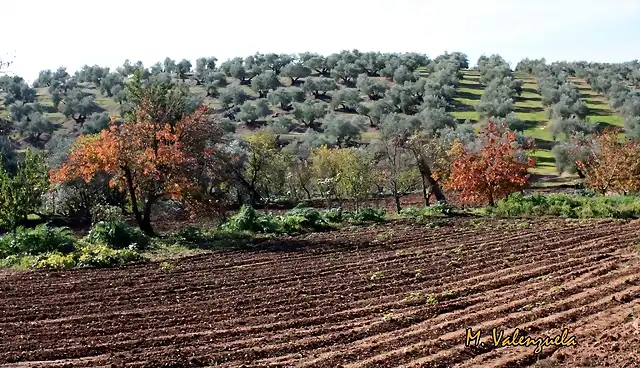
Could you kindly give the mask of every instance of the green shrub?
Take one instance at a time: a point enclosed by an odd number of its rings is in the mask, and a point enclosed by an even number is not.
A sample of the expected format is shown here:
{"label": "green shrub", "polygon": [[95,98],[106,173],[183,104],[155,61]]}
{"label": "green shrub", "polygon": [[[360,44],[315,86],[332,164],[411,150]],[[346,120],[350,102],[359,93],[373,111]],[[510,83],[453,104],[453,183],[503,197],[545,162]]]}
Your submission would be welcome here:
{"label": "green shrub", "polygon": [[343,222],[344,219],[343,214],[342,208],[330,208],[332,209],[325,210],[321,212],[321,215],[325,222],[329,223],[333,223],[337,224]]}
{"label": "green shrub", "polygon": [[302,232],[305,228],[304,225],[307,220],[305,217],[296,215],[287,214],[287,215],[279,217],[278,229],[274,232],[278,233],[289,234]]}
{"label": "green shrub", "polygon": [[301,228],[317,230],[324,230],[330,227],[326,220],[320,212],[303,204],[300,204],[286,214],[285,217],[290,216],[299,217],[303,218],[300,223]]}
{"label": "green shrub", "polygon": [[200,244],[209,240],[207,236],[198,228],[193,226],[188,226],[180,230],[171,234],[168,238],[171,241],[175,243],[181,243]]}
{"label": "green shrub", "polygon": [[361,224],[369,222],[380,222],[385,220],[386,216],[386,210],[382,209],[364,208],[356,211],[351,212],[343,213],[344,218],[349,222],[355,224]]}
{"label": "green shrub", "polygon": [[130,226],[123,222],[117,223],[111,223],[103,221],[99,221],[93,225],[86,239],[89,242],[95,244],[102,243],[106,244],[115,249],[121,249],[133,247],[139,249],[145,249],[149,244],[150,238],[137,228]]}
{"label": "green shrub", "polygon": [[282,216],[275,216],[271,214],[258,214],[250,205],[244,205],[238,213],[230,218],[228,222],[223,225],[223,230],[234,232],[241,232],[246,231],[260,233],[286,234],[297,233],[310,230],[323,230],[330,227],[323,217],[317,210],[300,205],[289,211]]}
{"label": "green shrub", "polygon": [[99,244],[83,243],[78,249],[74,256],[77,260],[76,267],[112,267],[124,265],[131,263],[146,261],[145,257],[133,249],[114,249],[105,244],[97,243]]}
{"label": "green shrub", "polygon": [[31,229],[19,227],[13,232],[0,237],[0,258],[5,258],[12,255],[37,255],[49,252],[59,252],[64,254],[72,252],[75,248],[73,239],[67,228],[54,228],[43,224]]}
{"label": "green shrub", "polygon": [[417,221],[422,222],[426,221],[429,217],[449,216],[453,213],[454,207],[446,203],[440,202],[432,206],[420,208],[414,207],[406,208],[401,210],[400,216],[413,219]]}
{"label": "green shrub", "polygon": [[78,243],[76,250],[70,253],[64,253],[57,251],[42,253],[38,255],[13,255],[0,260],[0,266],[5,267],[31,268],[40,269],[62,269],[86,267],[112,267],[125,265],[131,263],[143,262],[148,259],[134,249],[124,249],[116,250],[104,244],[93,244],[82,241]]}
{"label": "green shrub", "polygon": [[122,217],[121,210],[117,207],[106,205],[97,205],[92,208],[92,227],[86,239],[89,242],[95,244],[104,243],[115,249],[121,249],[133,247],[140,249],[145,249],[149,244],[150,238],[139,229],[128,225]]}
{"label": "green shrub", "polygon": [[63,254],[59,252],[52,252],[50,253],[46,253],[39,256],[34,259],[30,268],[47,269],[63,269],[76,267],[76,258],[74,253],[67,254]]}
{"label": "green shrub", "polygon": [[568,218],[635,218],[640,217],[640,199],[630,196],[594,196],[588,192],[583,195],[553,194],[549,195],[537,194],[525,196],[514,194],[505,199],[498,201],[495,207],[487,210],[491,214],[501,216],[558,216]]}
{"label": "green shrub", "polygon": [[0,226],[11,230],[15,229],[20,222],[27,219],[27,216],[34,213],[42,204],[41,199],[43,195],[47,190],[49,185],[49,178],[47,164],[43,156],[31,150],[27,150],[24,161],[19,163],[15,175],[8,173],[2,166],[2,157],[0,157]]}
{"label": "green shrub", "polygon": [[243,205],[238,213],[231,217],[223,226],[225,228],[231,231],[249,231],[258,232],[262,230],[258,223],[258,216],[254,208],[250,205]]}

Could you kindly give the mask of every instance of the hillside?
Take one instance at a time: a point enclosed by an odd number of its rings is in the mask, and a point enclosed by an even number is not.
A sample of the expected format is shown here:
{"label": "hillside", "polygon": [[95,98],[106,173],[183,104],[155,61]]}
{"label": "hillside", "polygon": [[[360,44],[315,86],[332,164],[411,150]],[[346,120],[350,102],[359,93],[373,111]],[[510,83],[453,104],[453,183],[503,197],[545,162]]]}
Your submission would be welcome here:
{"label": "hillside", "polygon": [[[522,94],[515,97],[514,112],[522,121],[523,135],[535,137],[538,149],[532,154],[538,159],[534,173],[542,175],[556,175],[557,171],[551,151],[554,142],[547,128],[549,120],[541,101],[536,78],[530,74],[515,71],[514,76],[524,81]],[[486,87],[479,83],[479,70],[471,69],[461,70],[463,76],[456,91],[455,104],[451,114],[461,122],[468,120],[476,124],[481,119],[475,109]],[[591,90],[584,79],[571,76],[570,81],[578,87],[581,97],[587,104],[590,110],[586,120],[602,127],[608,125],[623,126],[623,118],[612,111],[605,96]],[[56,131],[74,135],[79,134],[78,126],[73,119],[66,118],[60,109],[55,109],[48,88],[37,88],[37,102],[47,110],[43,115],[56,125]],[[106,112],[117,117],[120,113],[120,105],[115,99],[103,95],[93,83],[81,83],[82,90],[93,96],[99,109],[95,112]],[[193,81],[187,80],[191,92],[201,97],[205,104],[219,111],[223,111],[221,102],[218,98],[208,97],[204,87],[195,85]],[[220,94],[231,88],[241,88],[253,101],[260,96],[249,86],[241,84],[238,79],[228,78],[230,85],[219,89]],[[235,135],[246,138],[251,135],[256,128],[262,126],[264,122],[251,126],[237,122]],[[378,128],[367,126],[361,135],[361,142],[367,142],[378,136]],[[305,129],[300,127],[280,136],[286,140],[291,140],[302,135]],[[291,112],[285,111],[270,105],[271,110],[278,116],[291,116]],[[292,86],[289,78],[280,77],[279,82],[284,87]],[[0,114],[7,117],[10,111],[5,107],[0,105]],[[346,113],[337,111],[338,115],[358,116],[354,113]],[[419,70],[422,77],[429,76],[424,70]],[[364,104],[370,104],[371,100],[364,96]],[[301,85],[303,78],[295,84]],[[387,82],[392,87],[394,82]],[[341,84],[340,89],[346,89]],[[333,93],[328,93],[329,99]]]}

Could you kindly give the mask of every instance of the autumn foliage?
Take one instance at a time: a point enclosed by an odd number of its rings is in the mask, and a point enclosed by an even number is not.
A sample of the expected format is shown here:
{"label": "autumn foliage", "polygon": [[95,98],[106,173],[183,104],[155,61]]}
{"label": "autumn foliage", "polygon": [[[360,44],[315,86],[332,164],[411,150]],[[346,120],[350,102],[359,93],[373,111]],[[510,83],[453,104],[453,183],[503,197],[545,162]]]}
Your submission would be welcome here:
{"label": "autumn foliage", "polygon": [[158,118],[165,107],[144,96],[140,100],[132,119],[120,125],[114,125],[95,135],[80,137],[73,148],[67,161],[59,170],[51,172],[51,182],[63,182],[75,179],[82,179],[88,182],[96,175],[101,172],[111,175],[110,186],[118,188],[128,194],[133,213],[141,229],[149,234],[154,234],[150,222],[151,207],[159,198],[170,198],[194,204],[203,200],[199,190],[203,173],[215,170],[216,152],[211,144],[221,135],[207,118],[207,108],[203,106],[193,113],[187,115],[176,121]]}
{"label": "autumn foliage", "polygon": [[637,192],[640,188],[640,146],[637,142],[621,137],[618,129],[608,129],[595,135],[591,141],[576,146],[575,150],[586,149],[587,155],[586,159],[575,161],[578,167],[584,175],[586,186],[603,194],[610,192]]}
{"label": "autumn foliage", "polygon": [[471,204],[485,204],[494,205],[496,200],[503,198],[512,193],[520,191],[529,179],[528,169],[534,166],[535,160],[527,157],[526,150],[532,148],[532,143],[518,144],[515,133],[504,126],[499,126],[494,122],[489,122],[486,129],[479,134],[479,147],[475,149],[464,147],[458,142],[454,142],[451,152],[453,159],[447,187],[459,193],[461,201]]}

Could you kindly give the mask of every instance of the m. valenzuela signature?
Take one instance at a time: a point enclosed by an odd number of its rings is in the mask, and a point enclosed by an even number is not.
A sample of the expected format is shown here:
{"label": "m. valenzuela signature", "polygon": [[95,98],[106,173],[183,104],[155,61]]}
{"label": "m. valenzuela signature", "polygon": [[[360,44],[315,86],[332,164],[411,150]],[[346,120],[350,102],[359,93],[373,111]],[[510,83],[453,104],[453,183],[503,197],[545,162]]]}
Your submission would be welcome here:
{"label": "m. valenzuela signature", "polygon": [[[544,347],[552,346],[565,347],[577,345],[577,340],[575,336],[570,336],[567,328],[563,329],[561,335],[537,337],[521,335],[520,329],[516,328],[512,334],[505,334],[504,330],[493,328],[491,334],[491,340],[496,348],[511,346],[511,347],[522,346],[528,347],[532,346],[536,346],[535,353],[540,353]],[[481,342],[481,330],[474,331],[470,328],[466,328],[466,346],[486,346],[485,342]]]}

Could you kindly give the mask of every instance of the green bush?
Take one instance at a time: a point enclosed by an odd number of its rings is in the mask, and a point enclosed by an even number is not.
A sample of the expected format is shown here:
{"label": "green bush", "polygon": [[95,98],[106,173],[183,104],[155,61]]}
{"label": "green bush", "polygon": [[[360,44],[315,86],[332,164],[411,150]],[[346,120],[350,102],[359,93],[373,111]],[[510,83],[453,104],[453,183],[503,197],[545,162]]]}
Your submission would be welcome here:
{"label": "green bush", "polygon": [[93,244],[104,243],[115,249],[121,249],[133,247],[139,249],[145,249],[149,244],[150,238],[137,228],[130,226],[123,222],[121,223],[110,223],[103,221],[99,221],[93,225],[87,236],[86,240]]}
{"label": "green bush", "polygon": [[258,232],[262,230],[258,223],[258,216],[254,208],[250,205],[243,205],[238,213],[231,217],[223,226],[225,228],[231,231],[249,231]]}
{"label": "green bush", "polygon": [[176,242],[185,242],[194,244],[198,244],[207,241],[207,237],[202,232],[199,228],[192,226],[188,226],[170,235],[170,239]]}
{"label": "green bush", "polygon": [[95,244],[104,243],[115,249],[133,248],[142,249],[146,249],[150,241],[149,237],[139,229],[128,225],[122,217],[120,209],[114,206],[102,205],[97,205],[92,210],[92,227],[86,239],[90,243]]}
{"label": "green bush", "polygon": [[310,230],[323,230],[331,227],[317,210],[300,205],[289,211],[282,216],[275,216],[271,214],[258,214],[252,206],[244,205],[238,213],[230,218],[228,222],[223,225],[223,230],[234,232],[241,232],[246,231],[260,233],[286,234],[297,233]]}
{"label": "green bush", "polygon": [[42,155],[35,153],[31,150],[27,150],[24,161],[18,164],[17,172],[13,176],[2,168],[2,158],[0,158],[0,226],[12,230],[16,228],[20,222],[26,220],[28,215],[34,213],[42,204],[41,199],[43,195],[47,190],[49,185],[49,176],[46,161]]}
{"label": "green bush", "polygon": [[343,212],[341,208],[330,208],[332,209],[325,210],[321,212],[321,216],[326,221],[324,222],[337,224],[343,222],[344,218],[343,216]]}
{"label": "green bush", "polygon": [[111,248],[105,244],[93,244],[81,241],[77,245],[77,249],[69,253],[63,253],[59,251],[55,251],[47,252],[36,255],[12,255],[0,260],[0,267],[7,267],[32,268],[39,269],[62,269],[88,267],[113,267],[120,266],[132,263],[143,262],[147,260],[147,258],[133,249],[122,249],[118,250]]}
{"label": "green bush", "polygon": [[31,229],[19,227],[13,232],[0,237],[0,258],[5,258],[12,255],[37,255],[49,252],[59,252],[64,254],[72,252],[75,248],[73,239],[67,228],[54,228],[43,224]]}
{"label": "green bush", "polygon": [[304,224],[307,220],[305,217],[296,215],[287,214],[276,219],[278,223],[278,229],[273,232],[287,234],[300,233],[305,229]]}
{"label": "green bush", "polygon": [[45,253],[31,259],[29,264],[30,268],[45,269],[55,269],[92,267],[101,268],[121,266],[132,263],[142,262],[147,260],[144,256],[132,249],[122,249],[118,250],[111,248],[105,244],[94,244],[81,242],[73,253],[65,254],[58,252]]}
{"label": "green bush", "polygon": [[419,208],[415,207],[406,208],[401,210],[400,215],[401,217],[414,219],[420,222],[426,221],[427,219],[432,217],[449,216],[453,213],[454,207],[446,203],[440,202],[432,206]]}
{"label": "green bush", "polygon": [[386,213],[384,209],[378,209],[366,208],[352,212],[342,212],[340,208],[321,212],[303,205],[299,205],[282,216],[277,216],[270,214],[258,214],[250,205],[244,205],[238,213],[230,218],[222,227],[222,231],[235,232],[246,232],[284,234],[290,234],[308,231],[320,231],[332,228],[331,223],[339,223],[345,221],[352,223],[359,224],[369,222],[379,222],[385,219]]}
{"label": "green bush", "polygon": [[112,267],[145,261],[145,257],[133,249],[114,249],[105,244],[99,244],[83,244],[74,255],[77,259],[77,267]]}
{"label": "green bush", "polygon": [[344,219],[351,223],[356,224],[361,224],[369,222],[379,222],[384,221],[386,217],[386,213],[385,209],[362,208],[356,211],[343,213]]}
{"label": "green bush", "polygon": [[30,268],[47,269],[61,269],[72,268],[76,267],[77,261],[75,256],[73,253],[69,254],[63,254],[59,252],[52,252],[43,254],[35,258],[32,263]]}
{"label": "green bush", "polygon": [[588,194],[582,195],[554,194],[549,195],[537,194],[525,196],[519,194],[515,194],[497,202],[495,207],[487,210],[489,214],[501,216],[558,216],[568,218],[636,218],[640,217],[640,199],[630,196],[595,196]]}
{"label": "green bush", "polygon": [[324,230],[330,227],[323,215],[318,211],[303,204],[300,204],[287,213],[285,217],[290,216],[303,218],[300,221],[301,228],[317,230]]}

